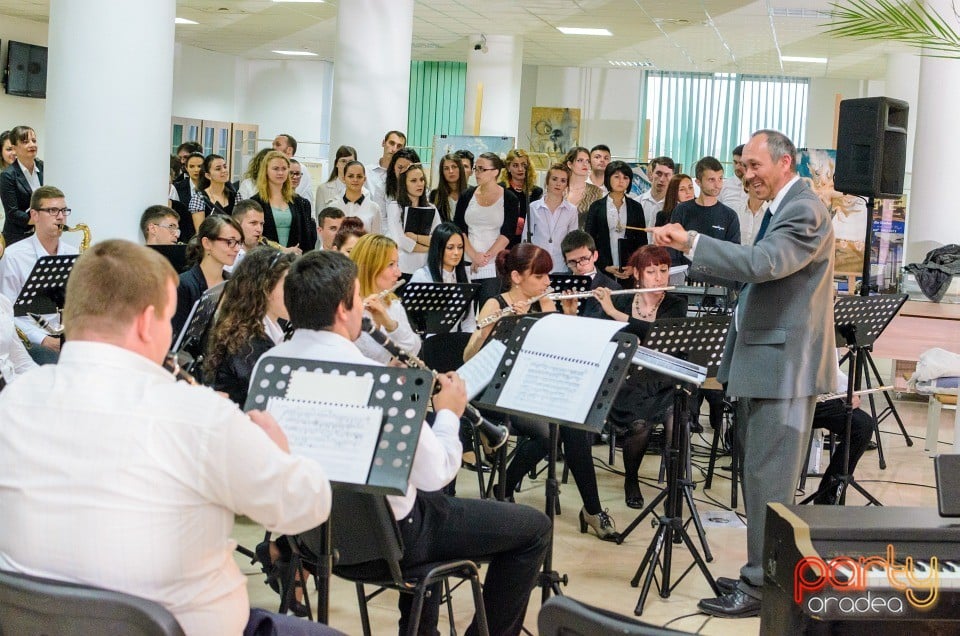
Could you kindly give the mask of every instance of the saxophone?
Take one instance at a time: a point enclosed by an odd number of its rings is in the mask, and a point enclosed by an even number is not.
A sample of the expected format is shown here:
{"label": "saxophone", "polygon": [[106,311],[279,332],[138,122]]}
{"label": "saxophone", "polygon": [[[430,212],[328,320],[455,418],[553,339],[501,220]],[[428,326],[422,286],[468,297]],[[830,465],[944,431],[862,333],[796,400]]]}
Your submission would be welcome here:
{"label": "saxophone", "polygon": [[82,232],[82,238],[78,250],[81,255],[89,248],[91,241],[91,234],[89,226],[83,223],[79,223],[71,227],[65,224],[60,225],[61,232],[74,232],[78,231]]}
{"label": "saxophone", "polygon": [[268,246],[278,250],[282,250],[285,248],[279,243],[271,240],[266,238],[266,237],[261,235],[261,236],[258,242],[259,246]]}

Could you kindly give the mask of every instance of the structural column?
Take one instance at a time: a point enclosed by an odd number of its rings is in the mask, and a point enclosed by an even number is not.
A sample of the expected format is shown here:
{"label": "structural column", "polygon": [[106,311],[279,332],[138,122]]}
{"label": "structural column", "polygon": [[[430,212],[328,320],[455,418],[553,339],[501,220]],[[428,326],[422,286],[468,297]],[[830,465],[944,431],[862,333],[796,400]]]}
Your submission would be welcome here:
{"label": "structural column", "polygon": [[[911,189],[908,204],[905,263],[921,262],[928,251],[946,244],[960,243],[960,225],[957,221],[954,206],[949,203],[956,172],[956,150],[960,145],[960,128],[957,124],[956,104],[960,103],[960,60],[923,57],[920,62],[919,95],[916,104],[916,131],[912,167]],[[960,25],[954,14],[950,0],[933,0],[926,3],[937,11],[954,29],[960,31]]]}
{"label": "structural column", "polygon": [[335,152],[340,145],[350,145],[357,149],[360,161],[368,165],[381,157],[383,136],[389,130],[406,130],[407,121],[414,4],[413,0],[353,0],[341,4],[337,16],[337,42],[334,66],[333,93],[330,139],[330,160],[332,165]]}
{"label": "structural column", "polygon": [[[73,211],[68,224],[85,223],[91,228],[94,242],[110,238],[140,239],[138,220],[146,206],[167,203],[169,183],[170,129],[173,77],[175,0],[50,0],[48,76],[45,127],[45,184],[60,187]],[[79,241],[77,235],[67,235],[69,242]]]}
{"label": "structural column", "polygon": [[503,35],[478,35],[471,36],[467,68],[463,134],[470,135],[475,134],[517,137],[518,131],[523,51],[523,38]]}

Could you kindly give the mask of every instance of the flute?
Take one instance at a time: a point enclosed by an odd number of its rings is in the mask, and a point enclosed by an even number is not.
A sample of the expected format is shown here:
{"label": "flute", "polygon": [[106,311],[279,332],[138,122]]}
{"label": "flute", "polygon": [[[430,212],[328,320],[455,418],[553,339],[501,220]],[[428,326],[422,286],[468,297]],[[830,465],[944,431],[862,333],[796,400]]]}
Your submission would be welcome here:
{"label": "flute", "polygon": [[[403,279],[399,279],[391,288],[380,291],[376,296],[376,300],[382,300],[386,298],[389,294],[393,293],[407,282]],[[365,302],[365,307],[367,306]]]}
{"label": "flute", "polygon": [[[476,326],[478,330],[495,323],[502,317],[515,314],[516,310],[512,304],[482,319],[477,321]],[[528,306],[529,306],[543,298],[548,297],[553,293],[553,289],[549,286],[546,291],[525,301],[519,301]]]}
{"label": "flute", "polygon": [[[891,385],[881,386],[852,392],[854,396],[858,396],[880,392],[895,390],[895,387]],[[818,395],[816,401],[820,403],[839,398],[846,398],[847,391],[832,393]]]}
{"label": "flute", "polygon": [[[550,293],[545,297],[551,300],[558,300],[581,299],[590,298],[594,296],[594,291],[585,291],[570,294],[566,294],[562,292]],[[668,287],[644,288],[613,290],[609,292],[611,296],[616,295],[620,295],[667,291],[674,290],[675,286],[666,286]]]}
{"label": "flute", "polygon": [[[408,366],[428,371],[433,377],[435,382],[439,374],[434,370],[428,367],[420,358],[404,349],[392,341],[389,337],[376,327],[372,320],[364,317],[361,328],[394,357]],[[486,441],[488,446],[494,451],[505,444],[509,437],[509,430],[504,426],[494,424],[486,420],[475,406],[468,402],[465,406],[464,415],[470,422],[472,426]]]}

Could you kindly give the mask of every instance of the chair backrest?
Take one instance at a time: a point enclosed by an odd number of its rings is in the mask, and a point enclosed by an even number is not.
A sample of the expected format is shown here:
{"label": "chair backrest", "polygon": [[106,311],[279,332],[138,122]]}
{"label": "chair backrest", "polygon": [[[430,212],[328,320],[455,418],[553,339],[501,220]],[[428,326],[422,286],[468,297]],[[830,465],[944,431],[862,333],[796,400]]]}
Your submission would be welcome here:
{"label": "chair backrest", "polygon": [[675,636],[689,633],[648,624],[605,610],[586,605],[565,596],[556,596],[551,598],[543,606],[538,617],[538,627],[540,636]]}
{"label": "chair backrest", "polygon": [[153,601],[119,592],[9,572],[0,570],[0,635],[37,636],[52,634],[59,636],[85,636],[91,634],[143,636],[185,636],[183,631],[173,615],[161,605]]}
{"label": "chair backrest", "polygon": [[[352,580],[391,581],[399,585],[403,580],[399,563],[403,554],[403,546],[398,527],[386,498],[380,495],[352,491],[342,488],[334,487],[330,521],[332,525],[332,547],[337,557],[333,570],[336,575]],[[300,546],[315,555],[321,555],[321,527],[298,535]]]}

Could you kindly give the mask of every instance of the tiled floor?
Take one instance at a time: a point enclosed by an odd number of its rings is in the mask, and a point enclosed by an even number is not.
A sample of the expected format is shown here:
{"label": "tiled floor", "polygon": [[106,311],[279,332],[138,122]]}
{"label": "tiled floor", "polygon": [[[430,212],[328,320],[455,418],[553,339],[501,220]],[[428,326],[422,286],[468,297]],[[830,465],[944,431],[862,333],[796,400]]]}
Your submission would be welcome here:
{"label": "tiled floor", "polygon": [[[629,584],[654,532],[648,520],[644,520],[622,545],[598,541],[592,534],[580,534],[576,516],[581,504],[573,482],[561,488],[562,515],[556,519],[554,559],[555,569],[570,576],[564,591],[569,597],[632,616],[640,591]],[[926,426],[926,402],[897,401],[898,408],[915,443],[908,448],[891,417],[881,425],[888,468],[880,471],[876,451],[867,451],[857,471],[858,480],[885,505],[936,506],[933,466],[922,445]],[[662,599],[652,590],[643,609],[642,620],[691,632],[742,636],[759,633],[759,618],[734,620],[712,619],[697,613],[696,604],[699,598],[710,595],[708,585],[696,569],[678,584],[668,598]],[[713,576],[736,576],[745,556],[745,529],[717,527],[708,529],[707,537],[715,559],[708,566]],[[598,466],[607,456],[606,447],[597,446],[595,454],[601,500],[622,530],[637,514],[623,503],[622,478]],[[335,579],[332,585],[330,624],[349,634],[361,633],[355,593],[352,586]],[[723,476],[706,492],[699,483],[694,495],[702,518],[709,518],[709,512],[730,504],[730,481]],[[396,633],[396,596],[388,592],[371,603],[371,617],[375,634]],[[238,559],[244,572],[249,574],[248,588],[252,605],[276,610],[279,598],[263,584],[258,568]],[[469,594],[465,591],[455,594],[457,631],[462,634],[473,613]],[[542,479],[526,483],[517,501],[542,508],[544,501],[544,484]],[[252,548],[262,537],[262,529],[252,524],[238,522],[233,535],[242,544]],[[647,455],[641,471],[648,481],[643,490],[647,500],[656,495],[657,456]],[[463,496],[474,496],[477,490],[475,474],[463,470],[458,479],[458,491]],[[537,589],[531,598],[525,626],[536,634],[536,619],[540,604],[540,593]],[[678,545],[673,551],[676,573],[692,562],[685,548]],[[941,440],[952,441],[952,410],[942,413]],[[699,438],[694,440],[696,453],[708,452],[708,442]],[[864,500],[855,492],[848,499],[848,505],[861,505]],[[953,445],[941,442],[940,451],[950,452]],[[705,455],[694,461],[706,469]],[[446,622],[441,612],[441,633],[446,633]],[[702,473],[695,469],[697,481],[702,483]],[[813,478],[807,489],[817,483]],[[618,456],[617,467],[623,467]]]}

